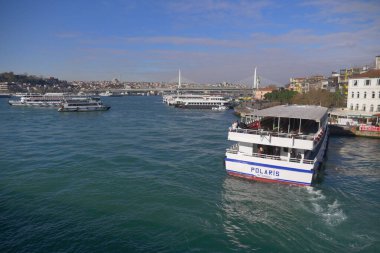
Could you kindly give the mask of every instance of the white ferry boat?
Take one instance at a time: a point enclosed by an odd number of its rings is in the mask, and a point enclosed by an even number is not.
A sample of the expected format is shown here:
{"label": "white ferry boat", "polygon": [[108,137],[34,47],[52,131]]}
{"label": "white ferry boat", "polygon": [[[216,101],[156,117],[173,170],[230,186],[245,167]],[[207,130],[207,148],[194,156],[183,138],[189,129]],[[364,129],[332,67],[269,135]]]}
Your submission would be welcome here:
{"label": "white ferry boat", "polygon": [[114,97],[121,97],[122,95],[121,93],[113,92],[109,90],[107,90],[107,91],[99,93],[99,96]]}
{"label": "white ferry boat", "polygon": [[220,96],[216,96],[204,95],[204,96],[192,98],[182,98],[184,99],[177,98],[175,102],[174,106],[178,108],[199,109],[209,109],[221,107],[223,106],[229,108],[230,106],[231,100],[227,98]]}
{"label": "white ferry boat", "polygon": [[205,95],[189,94],[171,94],[169,95],[164,95],[163,98],[163,102],[170,106],[174,106],[177,102],[177,101],[181,101],[185,99],[200,99]]}
{"label": "white ferry boat", "polygon": [[309,186],[318,173],[326,151],[328,142],[328,119],[327,108],[318,106],[281,105],[254,112],[251,119],[239,125],[235,122],[228,132],[228,140],[238,142],[226,151],[225,165],[228,174],[235,176],[259,181],[270,182],[275,182]]}
{"label": "white ferry boat", "polygon": [[58,110],[60,112],[81,112],[100,111],[106,111],[110,109],[110,106],[108,106],[104,105],[100,99],[101,98],[95,97],[87,97],[85,98],[73,98],[69,100],[66,100],[63,102]]}
{"label": "white ferry boat", "polygon": [[42,107],[58,107],[62,102],[65,98],[72,97],[72,96],[65,95],[64,93],[47,93],[42,95],[36,94],[30,94],[22,95],[17,99],[13,99],[8,101],[9,104],[13,106],[21,106]]}

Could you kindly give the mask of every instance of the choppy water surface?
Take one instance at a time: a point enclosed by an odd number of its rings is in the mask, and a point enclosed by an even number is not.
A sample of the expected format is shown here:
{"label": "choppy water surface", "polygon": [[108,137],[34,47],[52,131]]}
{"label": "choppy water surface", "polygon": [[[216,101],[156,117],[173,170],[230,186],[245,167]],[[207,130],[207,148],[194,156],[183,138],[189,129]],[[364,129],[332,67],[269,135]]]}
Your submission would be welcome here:
{"label": "choppy water surface", "polygon": [[0,101],[0,252],[253,252],[380,252],[380,157],[380,140],[360,138],[331,138],[323,179],[313,187],[307,188],[247,181],[227,176],[223,166],[224,150],[232,144],[226,140],[228,127],[235,118],[231,112],[219,112],[175,109],[162,104],[160,97],[117,97],[104,100],[113,107],[107,112],[79,113],[60,113],[52,109],[15,108],[8,106],[6,98]]}

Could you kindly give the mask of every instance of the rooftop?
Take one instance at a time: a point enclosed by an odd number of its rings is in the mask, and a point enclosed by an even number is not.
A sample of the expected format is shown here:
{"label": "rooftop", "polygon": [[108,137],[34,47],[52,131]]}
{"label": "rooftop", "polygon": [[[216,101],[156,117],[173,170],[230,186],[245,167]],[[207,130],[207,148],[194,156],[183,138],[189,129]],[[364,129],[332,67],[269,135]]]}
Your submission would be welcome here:
{"label": "rooftop", "polygon": [[380,78],[380,69],[373,69],[371,70],[370,70],[361,74],[355,75],[351,78]]}

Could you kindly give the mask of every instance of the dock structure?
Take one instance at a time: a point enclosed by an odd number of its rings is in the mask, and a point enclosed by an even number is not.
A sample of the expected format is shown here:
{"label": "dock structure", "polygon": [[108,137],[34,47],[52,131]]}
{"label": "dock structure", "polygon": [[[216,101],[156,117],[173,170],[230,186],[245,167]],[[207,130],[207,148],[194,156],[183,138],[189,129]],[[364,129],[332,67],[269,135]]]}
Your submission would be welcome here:
{"label": "dock structure", "polygon": [[361,137],[376,138],[380,138],[380,127],[363,125],[357,126],[346,126],[330,124],[329,127],[331,136],[350,136],[354,137],[355,136]]}

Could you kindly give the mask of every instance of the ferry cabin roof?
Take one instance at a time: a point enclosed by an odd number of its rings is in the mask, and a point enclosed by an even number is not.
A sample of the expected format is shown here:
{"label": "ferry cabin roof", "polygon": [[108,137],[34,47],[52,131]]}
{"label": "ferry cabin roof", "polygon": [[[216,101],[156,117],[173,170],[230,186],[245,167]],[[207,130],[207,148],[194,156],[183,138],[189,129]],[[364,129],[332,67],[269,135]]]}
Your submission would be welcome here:
{"label": "ferry cabin roof", "polygon": [[259,119],[260,121],[260,128],[264,130],[271,131],[286,133],[290,133],[307,134],[316,133],[321,126],[325,125],[328,119],[327,108],[323,107],[315,106],[281,105],[283,106],[277,106],[257,111],[250,115],[247,115],[244,119],[245,123],[250,123]]}
{"label": "ferry cabin roof", "polygon": [[300,119],[313,120],[317,122],[324,122],[327,118],[327,107],[314,106],[290,105],[281,105],[257,111],[252,114],[252,116],[263,117],[289,118]]}

